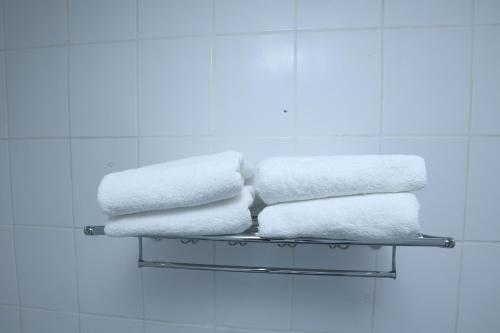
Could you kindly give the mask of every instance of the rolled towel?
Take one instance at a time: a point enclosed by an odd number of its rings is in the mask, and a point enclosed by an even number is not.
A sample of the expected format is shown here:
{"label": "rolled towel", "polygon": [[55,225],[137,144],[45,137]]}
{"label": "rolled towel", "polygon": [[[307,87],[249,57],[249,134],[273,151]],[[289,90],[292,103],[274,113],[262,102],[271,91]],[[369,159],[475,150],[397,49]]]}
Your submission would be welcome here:
{"label": "rolled towel", "polygon": [[201,205],[234,197],[243,190],[244,178],[251,176],[251,172],[245,164],[242,154],[238,152],[228,151],[216,154],[199,156],[108,174],[102,180],[98,189],[98,202],[102,210],[109,216],[114,216],[149,211]]}
{"label": "rolled towel", "polygon": [[412,193],[391,193],[389,194],[375,194],[322,199],[284,203],[266,207],[258,216],[259,228],[259,233],[262,237],[275,238],[285,238],[308,237],[370,241],[376,240],[385,241],[415,238],[419,232],[418,213],[420,204]]}
{"label": "rolled towel", "polygon": [[105,224],[105,235],[120,237],[145,235],[158,236],[179,236],[212,235],[241,233],[252,225],[252,221],[249,206],[253,203],[254,195],[253,187],[245,186],[243,190],[236,197],[205,205],[187,208],[180,208],[168,210],[134,214],[111,218],[109,222]]}
{"label": "rolled towel", "polygon": [[268,158],[258,165],[255,177],[255,186],[258,194],[267,205],[283,202],[323,198],[348,195],[361,194],[412,191],[424,187],[426,183],[426,172],[424,160],[420,156],[406,155],[347,155],[341,156],[287,157]]}

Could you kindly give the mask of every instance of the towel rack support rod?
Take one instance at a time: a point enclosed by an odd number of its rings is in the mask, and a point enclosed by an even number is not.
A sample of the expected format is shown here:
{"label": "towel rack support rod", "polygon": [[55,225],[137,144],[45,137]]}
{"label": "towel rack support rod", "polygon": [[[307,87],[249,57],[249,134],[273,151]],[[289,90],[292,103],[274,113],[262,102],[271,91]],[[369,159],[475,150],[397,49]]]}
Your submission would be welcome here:
{"label": "towel rack support rod", "polygon": [[289,268],[271,267],[240,266],[226,265],[199,264],[193,263],[166,262],[162,261],[143,261],[139,261],[139,267],[169,268],[174,269],[202,270],[226,272],[264,273],[273,274],[307,275],[324,276],[340,276],[361,277],[396,278],[396,272],[392,271],[352,270],[322,269]]}
{"label": "towel rack support rod", "polygon": [[324,269],[294,268],[272,267],[243,266],[233,265],[200,264],[194,263],[169,262],[165,261],[154,261],[144,260],[143,255],[143,237],[138,236],[139,250],[138,267],[166,268],[177,269],[200,270],[227,272],[259,273],[278,274],[301,275],[328,276],[342,276],[357,277],[396,278],[396,246],[392,246],[392,258],[391,271],[361,270]]}

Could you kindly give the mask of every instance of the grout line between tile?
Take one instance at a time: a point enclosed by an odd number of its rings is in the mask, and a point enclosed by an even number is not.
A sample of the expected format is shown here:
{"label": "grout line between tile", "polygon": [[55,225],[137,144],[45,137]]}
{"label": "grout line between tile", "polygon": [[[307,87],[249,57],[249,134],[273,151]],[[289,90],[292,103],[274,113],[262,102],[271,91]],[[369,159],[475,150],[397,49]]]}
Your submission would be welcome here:
{"label": "grout line between tile", "polygon": [[[209,93],[209,123],[210,145],[210,151],[214,153],[215,145],[214,136],[215,128],[214,130],[215,118],[215,88],[214,84],[215,80],[214,78],[215,52],[215,36],[216,4],[216,0],[212,0],[212,22],[210,38],[210,70]],[[217,329],[218,322],[217,313],[217,272],[213,271],[212,276],[213,282],[212,286],[213,308],[213,319],[214,333]],[[217,249],[216,242],[212,242],[212,263],[215,264],[216,262]]]}
{"label": "grout line between tile", "polygon": [[18,306],[22,309],[31,310],[43,311],[48,312],[58,313],[67,314],[79,315],[80,312],[76,311],[67,311],[63,310],[46,308],[37,306],[30,306],[27,305],[23,306]]}
{"label": "grout line between tile", "polygon": [[[139,166],[141,165],[140,150],[141,137],[140,134],[141,130],[140,121],[140,113],[141,108],[140,104],[141,100],[141,91],[140,87],[141,83],[140,75],[141,77],[140,62],[141,54],[140,50],[141,48],[141,44],[138,39],[135,41],[136,47],[136,137],[135,135],[136,141],[136,165]],[[137,11],[136,16],[136,20],[139,21],[139,12],[138,14],[139,9],[138,0],[136,0],[136,9]],[[136,36],[138,33],[138,24],[136,24]]]}
{"label": "grout line between tile", "polygon": [[6,10],[4,5],[4,1],[0,0],[0,11],[1,9],[0,16],[1,20],[0,25],[1,30],[0,31],[3,43],[0,45],[0,49],[2,52],[6,50],[7,41],[6,26],[5,22],[6,16],[5,12]]}
{"label": "grout line between tile", "polygon": [[380,99],[379,132],[379,154],[383,153],[382,152],[382,140],[384,133],[383,129],[384,125],[384,68],[385,46],[384,42],[385,36],[384,23],[385,25],[384,18],[384,8],[385,4],[384,0],[381,0],[381,7],[380,30]]}
{"label": "grout line between tile", "polygon": [[[379,127],[379,131],[378,150],[379,154],[382,154],[382,149],[383,143],[382,139],[384,134],[383,128],[384,122],[384,79],[385,43],[384,45],[385,31],[384,27],[385,25],[385,0],[380,0],[380,68],[380,104]],[[376,311],[375,307],[376,303],[377,280],[375,278],[373,282],[371,309],[370,331],[373,333],[375,330],[375,319]],[[376,251],[374,260],[375,262],[375,269],[378,269],[378,262],[379,256],[381,251]]]}
{"label": "grout line between tile", "polygon": [[[175,325],[188,327],[211,328],[217,328],[234,329],[251,332],[261,332],[265,333],[270,332],[291,332],[287,329],[274,329],[270,330],[266,329],[256,329],[248,327],[225,325],[218,326],[210,324],[201,324],[185,322],[153,319],[145,319],[138,317],[117,315],[97,313],[87,312],[79,312],[60,310],[46,308],[34,306],[24,306],[0,303],[0,307],[17,308],[21,311],[21,309],[42,311],[56,313],[87,316],[125,320],[131,320]],[[292,332],[299,333],[304,333],[306,332],[292,330]]]}
{"label": "grout line between tile", "polygon": [[7,303],[0,303],[0,307],[9,308],[15,308],[19,309],[21,306],[19,305]]}
{"label": "grout line between tile", "polygon": [[[290,313],[290,317],[291,319],[289,325],[289,327],[293,332],[294,328],[294,320],[295,306],[296,286],[296,280],[297,276],[292,275],[291,278],[291,296]],[[295,267],[296,261],[296,247],[291,248],[292,254],[292,267]]]}
{"label": "grout line between tile", "polygon": [[[212,272],[213,276],[213,324],[216,328],[218,324],[217,312],[217,308],[218,304],[217,299],[217,272],[213,271],[215,272]],[[213,254],[212,263],[216,265],[216,261],[217,249],[216,242],[212,242],[212,256]]]}
{"label": "grout line between tile", "polygon": [[[293,125],[294,133],[294,144],[293,151],[296,155],[298,152],[298,114],[299,110],[298,105],[298,35],[297,31],[298,27],[298,0],[294,0],[294,93],[294,111]],[[292,275],[291,277],[291,281],[290,318],[289,327],[293,332],[294,326],[294,311],[296,291],[296,277]],[[292,267],[295,267],[295,261],[296,249],[295,247],[291,249],[292,251]]]}
{"label": "grout line between tile", "polygon": [[[141,88],[140,90],[141,81],[140,77],[141,73],[140,67],[141,68],[140,62],[141,56],[141,44],[138,39],[135,41],[136,49],[136,72],[135,74],[136,78],[135,82],[136,86],[136,92],[135,90],[136,96],[136,133],[135,137],[137,138],[137,153],[138,165],[139,163],[139,141],[141,129],[140,122],[140,113],[141,105],[140,107],[141,97]],[[139,0],[136,0],[138,4]]]}
{"label": "grout line between tile", "polygon": [[[51,136],[41,137],[22,137],[0,138],[0,141],[42,140],[75,139],[97,140],[102,139],[134,139],[138,137],[135,135],[131,136],[61,136],[55,137]],[[388,134],[382,135],[382,137],[389,138],[466,138],[470,136],[466,134],[428,134],[422,133],[420,134]],[[225,135],[221,134],[213,137],[219,139],[292,139],[295,137],[293,136],[249,135]],[[369,134],[355,133],[353,134],[335,134],[325,135],[321,134],[317,135],[301,135],[300,138],[356,138],[360,137],[373,138],[378,138],[380,134]],[[182,135],[175,134],[173,135],[144,135],[139,137],[142,139],[180,139],[184,138],[188,139],[195,138],[210,138],[210,134]],[[500,138],[500,134],[471,134],[470,138]]]}
{"label": "grout line between tile", "polygon": [[[65,0],[66,12],[66,65],[66,84],[68,123],[68,130],[69,138],[68,142],[69,150],[69,164],[71,199],[71,211],[73,226],[74,230],[76,220],[75,216],[74,205],[75,202],[74,197],[73,170],[73,151],[72,128],[71,107],[70,72],[71,67],[70,60],[70,8],[69,0]],[[73,254],[75,266],[74,277],[75,275],[76,290],[75,290],[78,314],[78,330],[81,331],[81,326],[80,313],[81,309],[80,296],[80,286],[78,272],[78,261],[76,239],[76,232],[72,231],[73,249]]]}
{"label": "grout line between tile", "polygon": [[[18,308],[19,320],[18,325],[22,333],[23,332],[22,321],[22,315],[21,306],[22,302],[21,297],[21,288],[19,280],[19,270],[17,249],[16,242],[16,231],[17,233],[14,203],[12,165],[12,154],[11,143],[9,139],[7,139],[7,148],[8,162],[10,202],[12,229],[12,235],[13,253],[15,264],[15,270],[18,302],[19,306]],[[8,68],[7,53],[4,51],[4,73],[5,97],[7,128],[7,138],[10,138],[10,110],[8,92],[7,76]],[[4,34],[4,43],[6,43],[5,28],[5,16],[6,18],[5,8],[2,8],[2,25],[2,30]]]}
{"label": "grout line between tile", "polygon": [[466,244],[482,244],[493,245],[500,244],[500,240],[465,240],[461,241],[456,241],[457,243]]}
{"label": "grout line between tile", "polygon": [[215,29],[216,7],[216,1],[212,0],[212,21],[210,39],[210,63],[209,76],[210,74],[209,83],[209,129],[210,151],[214,153],[215,142],[214,144],[215,122],[215,115],[216,111],[215,106],[215,73],[214,69],[215,63]]}
{"label": "grout line between tile", "polygon": [[[136,50],[136,166],[140,166],[141,162],[140,145],[141,147],[140,134],[140,86],[141,82],[140,77],[141,74],[140,69],[140,57],[141,57],[139,36],[140,32],[140,7],[139,0],[135,0],[136,2],[136,17],[135,15],[136,23],[136,34],[135,38]],[[143,332],[144,333],[146,332],[145,299],[144,284],[144,270],[140,269],[140,275],[141,305],[141,309]]]}
{"label": "grout line between tile", "polygon": [[163,321],[154,319],[148,319],[147,322],[157,323],[164,324],[170,324],[188,327],[205,328],[214,328],[214,326],[209,324],[205,324],[187,323],[180,323],[167,321]]}
{"label": "grout line between tile", "polygon": [[[470,37],[470,69],[469,78],[470,82],[469,99],[469,106],[467,135],[466,156],[466,163],[465,167],[466,171],[465,177],[464,192],[463,215],[461,235],[461,239],[464,240],[467,220],[467,205],[469,194],[470,155],[470,151],[471,139],[470,135],[472,126],[473,98],[474,88],[474,64],[475,30],[474,25],[476,0],[471,0],[471,14]],[[455,316],[454,331],[457,333],[459,329],[460,307],[461,297],[462,279],[463,259],[464,247],[462,243],[460,247],[458,274],[457,297],[457,302],[455,306]]]}
{"label": "grout line between tile", "polygon": [[298,144],[298,114],[299,110],[298,105],[298,31],[298,0],[294,0],[294,24],[293,37],[294,41],[293,68],[294,83],[293,90],[293,130],[294,134],[293,139],[293,151],[296,155]]}
{"label": "grout line between tile", "polygon": [[[248,135],[214,135],[213,137],[209,134],[185,135],[144,135],[138,136],[134,135],[130,136],[59,136],[33,137],[20,137],[0,138],[0,141],[10,141],[47,140],[76,139],[98,140],[103,139],[135,139],[139,137],[139,139],[191,139],[195,138],[232,139],[294,139],[296,136],[292,136]],[[383,134],[382,138],[439,138],[500,138],[500,134],[442,134],[430,133],[428,134],[422,133],[420,134]],[[301,135],[300,138],[358,138],[362,137],[367,138],[376,138],[380,137],[380,134],[369,134],[355,133],[353,134],[309,135]]]}
{"label": "grout line between tile", "polygon": [[[109,44],[129,42],[133,42],[137,40],[156,40],[171,39],[194,38],[216,36],[218,37],[231,36],[264,35],[273,34],[283,34],[296,32],[301,33],[331,32],[340,31],[379,30],[380,26],[345,26],[347,27],[342,27],[302,29],[287,29],[269,30],[223,33],[219,33],[209,34],[211,33],[197,34],[175,35],[170,36],[166,35],[162,36],[140,37],[137,34],[137,38],[129,39],[109,40],[86,42],[70,42],[62,44],[56,43],[57,44],[40,45],[4,48],[3,51],[12,51],[33,49],[70,46],[102,44]],[[469,24],[450,24],[448,25],[430,25],[396,26],[385,26],[384,30],[407,30],[416,29],[420,30],[431,29],[442,29],[465,28],[471,27]],[[489,23],[487,24],[475,24],[475,26],[500,26],[500,23]]]}
{"label": "grout line between tile", "polygon": [[10,52],[20,51],[27,50],[47,49],[49,48],[58,48],[65,47],[67,46],[65,42],[64,44],[53,44],[41,45],[29,46],[21,47],[5,48],[1,51]]}

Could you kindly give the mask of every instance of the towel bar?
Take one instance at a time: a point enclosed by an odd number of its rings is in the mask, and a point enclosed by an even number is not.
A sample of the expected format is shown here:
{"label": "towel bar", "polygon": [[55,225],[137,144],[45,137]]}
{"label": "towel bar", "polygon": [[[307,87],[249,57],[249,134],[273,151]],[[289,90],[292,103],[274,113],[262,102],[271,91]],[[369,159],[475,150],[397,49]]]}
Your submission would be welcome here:
{"label": "towel bar", "polygon": [[[139,250],[138,267],[147,267],[199,270],[234,272],[260,273],[302,275],[337,276],[364,277],[387,278],[396,279],[396,250],[398,246],[408,246],[431,247],[452,248],[456,245],[454,239],[449,237],[443,237],[420,234],[417,238],[391,242],[383,241],[371,241],[339,240],[319,238],[298,238],[294,239],[266,238],[261,237],[257,234],[255,226],[243,233],[235,235],[203,236],[175,237],[177,236],[160,237],[152,235],[141,235],[137,236],[139,241]],[[377,247],[386,246],[392,247],[391,266],[390,271],[366,270],[315,269],[301,268],[275,267],[241,266],[229,265],[201,264],[177,262],[155,261],[144,260],[143,255],[143,238],[164,239],[178,239],[185,244],[190,243],[195,243],[200,240],[224,242],[228,242],[231,245],[244,245],[249,242],[272,243],[282,246],[286,245],[292,247],[303,244],[319,244],[328,245],[332,248],[337,248],[344,249],[351,245],[357,245]],[[83,231],[85,235],[91,236],[104,235],[104,226],[86,226]]]}

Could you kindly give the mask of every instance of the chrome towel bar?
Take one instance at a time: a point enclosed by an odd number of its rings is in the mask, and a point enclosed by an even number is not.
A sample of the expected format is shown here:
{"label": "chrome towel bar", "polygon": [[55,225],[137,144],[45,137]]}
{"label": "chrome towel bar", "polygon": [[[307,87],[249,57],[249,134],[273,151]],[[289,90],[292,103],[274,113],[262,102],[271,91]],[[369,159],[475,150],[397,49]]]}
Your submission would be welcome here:
{"label": "chrome towel bar", "polygon": [[[302,275],[331,276],[367,277],[388,278],[396,279],[396,250],[398,246],[436,247],[451,248],[455,246],[454,238],[425,235],[421,234],[413,239],[400,240],[392,242],[382,241],[368,241],[340,240],[320,238],[298,238],[294,239],[266,238],[260,237],[257,233],[256,226],[241,234],[233,235],[207,236],[163,236],[159,237],[154,235],[137,235],[139,242],[139,250],[138,267],[145,267],[200,270],[232,272],[261,273]],[[317,269],[301,268],[275,267],[243,266],[206,264],[145,260],[143,256],[143,238],[164,239],[178,239],[185,244],[190,243],[195,243],[200,240],[209,241],[226,242],[230,245],[244,245],[249,242],[268,243],[273,243],[279,246],[286,246],[293,247],[304,244],[320,244],[327,245],[331,248],[347,249],[350,245],[375,247],[388,246],[392,247],[391,266],[390,271],[366,270]],[[83,231],[87,236],[105,235],[104,226],[86,226]]]}

